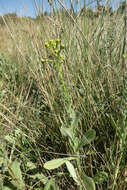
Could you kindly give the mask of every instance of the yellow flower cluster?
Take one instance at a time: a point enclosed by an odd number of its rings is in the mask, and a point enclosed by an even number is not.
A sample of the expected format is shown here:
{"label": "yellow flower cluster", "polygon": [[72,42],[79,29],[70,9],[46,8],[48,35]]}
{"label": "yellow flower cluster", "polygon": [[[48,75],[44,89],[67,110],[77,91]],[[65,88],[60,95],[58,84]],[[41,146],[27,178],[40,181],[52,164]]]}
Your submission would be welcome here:
{"label": "yellow flower cluster", "polygon": [[49,40],[49,41],[45,43],[46,51],[47,49],[47,58],[42,58],[41,61],[43,63],[47,62],[51,62],[53,60],[61,63],[62,61],[63,63],[63,57],[64,56],[60,55],[61,51],[65,48],[63,44],[61,44],[61,39],[57,38],[59,39],[53,40]]}

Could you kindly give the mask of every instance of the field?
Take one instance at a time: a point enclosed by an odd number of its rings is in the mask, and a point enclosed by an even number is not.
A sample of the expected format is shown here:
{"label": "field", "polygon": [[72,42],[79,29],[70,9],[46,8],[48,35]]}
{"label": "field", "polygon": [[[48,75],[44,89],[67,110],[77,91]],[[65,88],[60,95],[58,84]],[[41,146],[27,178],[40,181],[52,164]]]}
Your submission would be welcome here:
{"label": "field", "polygon": [[8,15],[0,19],[0,143],[0,190],[71,190],[127,190],[127,68],[126,21],[124,11],[122,14],[114,11],[112,15],[109,13],[89,16],[86,11],[84,14],[77,16],[66,10],[62,9],[55,12],[49,15],[44,15],[34,19],[28,17],[20,18],[12,14]]}

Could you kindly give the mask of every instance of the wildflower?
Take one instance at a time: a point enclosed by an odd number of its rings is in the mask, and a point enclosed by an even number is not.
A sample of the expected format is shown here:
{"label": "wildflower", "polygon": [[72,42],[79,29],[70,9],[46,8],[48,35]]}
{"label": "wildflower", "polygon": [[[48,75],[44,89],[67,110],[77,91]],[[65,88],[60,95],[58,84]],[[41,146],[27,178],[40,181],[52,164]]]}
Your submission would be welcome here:
{"label": "wildflower", "polygon": [[55,51],[56,56],[57,55],[58,55],[60,51],[57,49]]}
{"label": "wildflower", "polygon": [[62,63],[64,61],[64,57],[62,55],[60,57]]}
{"label": "wildflower", "polygon": [[56,45],[54,40],[50,40],[49,42],[49,46],[53,47],[54,48],[55,48],[55,44]]}
{"label": "wildflower", "polygon": [[59,44],[61,41],[61,39],[57,38],[56,40],[56,44]]}
{"label": "wildflower", "polygon": [[50,47],[48,42],[46,42],[45,45],[46,48],[49,48]]}
{"label": "wildflower", "polygon": [[60,48],[61,50],[65,48],[66,47],[62,44],[61,43]]}
{"label": "wildflower", "polygon": [[56,41],[56,47],[57,49],[59,45],[61,41],[61,40],[57,38]]}
{"label": "wildflower", "polygon": [[48,60],[46,58],[42,58],[41,61],[43,63],[44,63]]}
{"label": "wildflower", "polygon": [[42,58],[41,61],[43,63],[45,63],[45,59]]}

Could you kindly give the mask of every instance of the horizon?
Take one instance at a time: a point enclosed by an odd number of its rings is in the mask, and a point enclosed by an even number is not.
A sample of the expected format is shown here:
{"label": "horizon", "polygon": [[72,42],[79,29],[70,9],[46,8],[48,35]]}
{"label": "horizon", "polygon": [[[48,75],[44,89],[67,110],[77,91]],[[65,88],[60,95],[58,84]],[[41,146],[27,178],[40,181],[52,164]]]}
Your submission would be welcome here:
{"label": "horizon", "polygon": [[[48,2],[48,0],[17,0],[0,0],[0,16],[2,16],[9,13],[15,13],[17,16],[22,17],[26,16],[29,17],[29,16],[34,18],[35,17],[38,15],[36,7],[37,5],[38,9],[40,5],[41,6],[42,12],[50,12],[50,6]],[[110,5],[114,11],[118,7],[120,3],[121,2],[125,1],[123,0],[110,0]],[[94,10],[94,9],[96,6],[96,0],[86,0],[86,7],[88,7]],[[83,6],[83,0],[79,0],[78,7],[75,2],[74,5],[74,9],[78,11],[80,11]],[[68,9],[69,7],[70,9],[70,2],[69,0],[65,0],[64,3]],[[56,0],[55,4],[60,8],[61,7],[58,2],[57,0]],[[105,1],[106,0],[102,0],[101,6],[102,5],[103,5]]]}

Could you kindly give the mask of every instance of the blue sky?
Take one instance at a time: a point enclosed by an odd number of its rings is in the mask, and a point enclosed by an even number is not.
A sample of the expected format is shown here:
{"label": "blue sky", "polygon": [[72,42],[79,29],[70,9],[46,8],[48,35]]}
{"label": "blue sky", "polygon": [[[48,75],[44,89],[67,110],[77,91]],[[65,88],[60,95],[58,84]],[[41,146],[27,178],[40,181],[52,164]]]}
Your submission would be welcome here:
{"label": "blue sky", "polygon": [[[30,16],[35,17],[37,14],[35,7],[34,1],[38,5],[43,4],[43,9],[44,11],[48,11],[50,10],[49,7],[48,0],[0,0],[0,15],[2,15],[8,13],[15,13],[19,16]],[[113,9],[117,7],[118,5],[122,0],[110,0],[112,5]],[[81,8],[83,4],[83,0],[79,0],[79,3],[78,10],[81,5]],[[93,1],[95,0],[86,0],[86,4],[88,4]],[[68,5],[69,5],[70,0],[65,0],[67,6]],[[91,6],[94,7],[95,5],[95,3],[92,3]],[[106,0],[102,0],[103,2]]]}

